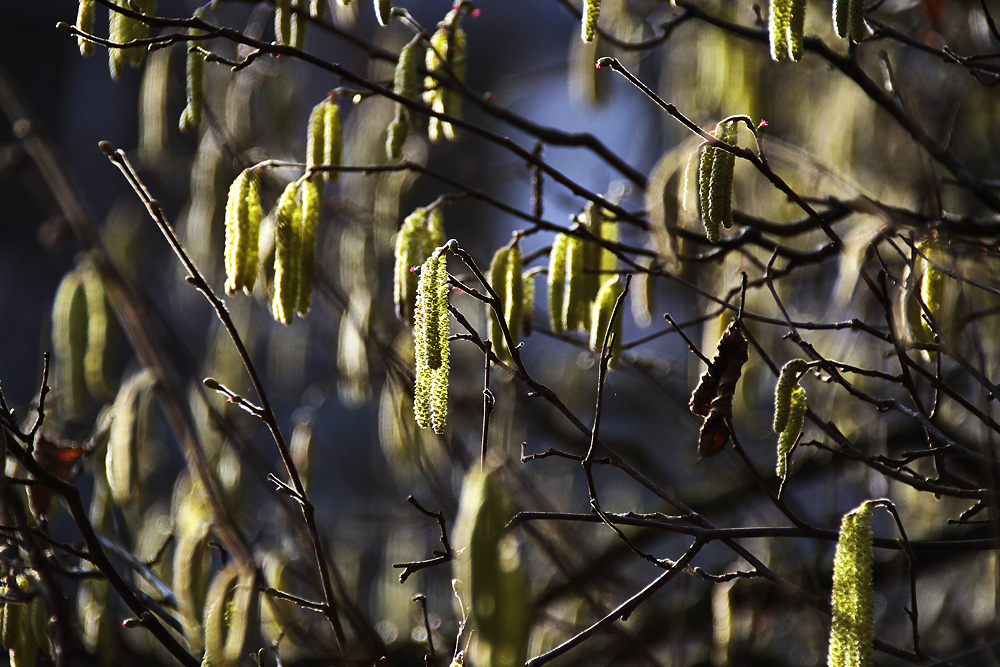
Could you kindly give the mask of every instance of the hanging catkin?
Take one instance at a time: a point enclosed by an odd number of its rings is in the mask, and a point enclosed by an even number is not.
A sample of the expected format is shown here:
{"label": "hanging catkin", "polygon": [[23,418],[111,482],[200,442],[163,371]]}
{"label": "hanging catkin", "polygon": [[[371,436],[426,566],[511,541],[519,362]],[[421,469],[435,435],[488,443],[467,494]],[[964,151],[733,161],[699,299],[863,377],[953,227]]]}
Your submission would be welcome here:
{"label": "hanging catkin", "polygon": [[874,625],[873,545],[871,522],[874,501],[867,501],[843,517],[834,560],[832,600],[832,618],[827,667],[873,667]]}
{"label": "hanging catkin", "polygon": [[300,279],[301,231],[302,210],[298,202],[298,183],[292,182],[287,185],[278,201],[275,212],[275,249],[274,272],[274,293],[272,303],[272,312],[275,319],[286,325],[290,325],[298,304],[298,296]]}
{"label": "hanging catkin", "polygon": [[261,217],[261,207],[257,173],[248,167],[235,179],[230,188],[227,203],[225,219],[226,227],[225,262],[227,277],[225,288],[228,294],[234,294],[241,289],[248,294],[252,294],[255,283],[259,258],[259,233]]}

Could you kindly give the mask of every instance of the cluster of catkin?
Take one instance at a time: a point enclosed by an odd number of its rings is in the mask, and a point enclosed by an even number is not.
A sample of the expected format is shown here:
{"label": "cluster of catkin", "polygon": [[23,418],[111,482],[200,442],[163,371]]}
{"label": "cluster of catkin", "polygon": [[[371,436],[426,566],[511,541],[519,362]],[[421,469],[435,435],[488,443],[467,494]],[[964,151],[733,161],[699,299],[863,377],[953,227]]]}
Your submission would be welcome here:
{"label": "cluster of catkin", "polygon": [[781,370],[775,387],[774,402],[773,431],[779,435],[777,450],[776,474],[784,480],[787,474],[787,458],[802,429],[807,406],[805,390],[798,382],[809,366],[804,360],[793,360],[785,364]]}
{"label": "cluster of catkin", "polygon": [[[769,30],[771,58],[776,62],[787,58],[795,62],[801,58],[803,47],[806,0],[770,0],[769,15]],[[832,8],[833,25],[838,36],[857,44],[869,35],[864,19],[864,0],[834,0]]]}
{"label": "cluster of catkin", "polygon": [[[336,179],[336,170],[313,171],[318,166],[335,167],[340,165],[343,145],[342,128],[337,104],[331,97],[314,106],[309,118],[307,142],[307,172],[303,177],[288,184],[279,198],[274,212],[275,234],[274,289],[271,309],[275,319],[289,325],[295,314],[305,315],[310,308],[315,258],[316,233],[322,206],[322,182]],[[232,183],[227,200],[225,262],[227,278],[226,291],[231,295],[241,290],[252,295],[256,282],[259,260],[259,237],[262,212],[258,172],[258,166],[245,169]]]}
{"label": "cluster of catkin", "polygon": [[597,240],[616,242],[618,237],[618,226],[604,209],[590,202],[578,217],[574,234],[557,234],[550,252],[548,275],[548,300],[551,328],[556,333],[578,330],[590,331],[590,347],[596,351],[601,350],[609,327],[613,336],[610,365],[616,365],[620,356],[622,316],[621,312],[612,320],[611,316],[624,288],[618,276],[613,274],[617,267],[617,259],[613,253],[600,245]]}
{"label": "cluster of catkin", "polygon": [[[425,66],[427,73],[424,82],[423,102],[437,112],[456,117],[460,114],[460,94],[451,87],[442,85],[441,81],[447,74],[460,82],[464,81],[466,72],[466,35],[460,24],[465,4],[459,4],[446,14],[445,18],[440,22],[430,41],[430,47],[425,54]],[[432,116],[428,122],[428,136],[431,141],[436,141],[442,138],[453,141],[458,134],[452,124]]]}
{"label": "cluster of catkin", "polygon": [[[710,145],[704,145],[699,155],[698,172],[699,208],[708,240],[716,244],[720,238],[720,226],[729,229],[733,222],[733,213],[732,198],[735,163],[735,155],[723,149]],[[727,144],[733,145],[737,144],[739,121],[732,119],[724,119],[717,124],[713,137]]]}
{"label": "cluster of catkin", "polygon": [[274,27],[275,41],[280,44],[292,46],[302,50],[305,46],[306,31],[308,24],[308,17],[323,18],[327,9],[325,0],[275,0]]}
{"label": "cluster of catkin", "polygon": [[[497,250],[492,259],[488,278],[490,284],[499,297],[500,307],[495,310],[488,304],[486,308],[486,316],[489,323],[489,336],[495,356],[508,363],[513,360],[512,349],[517,346],[521,332],[529,333],[531,312],[533,305],[533,274],[526,274],[523,269],[522,253],[517,237],[512,243]],[[511,347],[504,335],[500,320],[501,316],[510,336]]]}
{"label": "cluster of catkin", "polygon": [[36,665],[39,655],[48,655],[50,643],[48,628],[50,617],[44,595],[38,595],[37,590],[41,585],[33,571],[26,570],[17,573],[4,567],[0,572],[4,575],[0,588],[0,598],[6,602],[0,608],[0,643],[12,665]]}
{"label": "cluster of catkin", "polygon": [[[460,113],[460,94],[442,82],[449,77],[460,83],[466,79],[466,35],[460,23],[464,12],[469,6],[464,2],[456,2],[438,25],[429,42],[429,48],[423,47],[424,37],[419,34],[414,36],[400,52],[394,74],[393,93],[415,101],[419,98],[436,112],[458,117]],[[416,117],[402,104],[397,102],[395,113],[387,131],[386,152],[390,159],[397,160],[401,157],[403,146],[410,130],[417,127]],[[454,125],[433,116],[428,120],[428,137],[432,142],[444,138],[452,142],[457,136]],[[388,26],[392,15],[391,0],[374,0],[375,13],[380,25]],[[422,59],[427,74],[421,92],[418,67]]]}

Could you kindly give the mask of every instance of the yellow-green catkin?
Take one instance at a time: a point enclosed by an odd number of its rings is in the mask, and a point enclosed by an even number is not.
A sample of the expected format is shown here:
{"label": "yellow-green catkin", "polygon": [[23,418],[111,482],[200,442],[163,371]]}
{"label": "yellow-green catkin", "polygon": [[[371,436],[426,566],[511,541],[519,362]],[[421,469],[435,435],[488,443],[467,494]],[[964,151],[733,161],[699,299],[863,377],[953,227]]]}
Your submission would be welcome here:
{"label": "yellow-green catkin", "polygon": [[[494,667],[513,667],[522,665],[526,662],[530,630],[529,617],[530,599],[516,535],[503,529],[512,514],[507,492],[499,481],[500,474],[497,469],[484,470],[476,464],[464,479],[454,533],[454,540],[457,556],[454,563],[454,577],[459,581],[464,607],[468,610],[474,638],[469,648],[470,664]],[[464,664],[460,658],[451,664]]]}
{"label": "yellow-green catkin", "polygon": [[314,279],[317,229],[321,215],[323,201],[321,184],[315,179],[308,179],[301,184],[299,192],[301,204],[301,221],[298,296],[297,310],[300,315],[307,314],[311,306],[312,287]]}
{"label": "yellow-green catkin", "polygon": [[437,247],[444,244],[443,215],[438,207],[429,212],[425,207],[418,207],[406,218],[396,237],[394,279],[394,301],[398,318],[412,324],[418,280],[417,270]]}
{"label": "yellow-green catkin", "polygon": [[566,326],[566,330],[572,331],[588,328],[589,308],[589,296],[587,292],[587,277],[585,273],[585,241],[577,236],[569,236],[567,241],[566,256],[566,271],[563,320]]}
{"label": "yellow-green catkin", "polygon": [[108,376],[108,366],[109,328],[111,324],[108,315],[107,301],[103,281],[98,270],[92,267],[84,272],[83,281],[87,304],[87,342],[84,363],[87,388],[94,397],[107,398],[111,392]]}
{"label": "yellow-green catkin", "polygon": [[[95,0],[80,0],[78,7],[78,14],[76,23],[76,27],[81,31],[89,34],[93,34],[95,10]],[[93,43],[82,37],[78,39],[78,44],[81,55],[86,57],[92,55],[94,47]]]}
{"label": "yellow-green catkin", "polygon": [[832,599],[832,618],[827,667],[873,667],[874,629],[873,537],[871,526],[873,501],[867,501],[843,517],[834,560]]}
{"label": "yellow-green catkin", "polygon": [[[331,98],[326,98],[312,109],[308,122],[306,158],[307,165],[311,167],[317,165],[340,166],[342,161],[343,143],[342,125],[339,112],[339,108],[335,100]],[[334,170],[323,171],[323,178],[330,183],[337,180],[338,172]]]}
{"label": "yellow-green catkin", "polygon": [[272,313],[276,320],[290,326],[298,304],[300,279],[301,231],[302,210],[298,202],[298,183],[292,182],[287,185],[277,203],[275,214],[274,294],[272,302]]}
{"label": "yellow-green catkin", "polygon": [[82,414],[87,404],[87,391],[85,361],[88,327],[87,299],[80,271],[72,271],[64,276],[57,289],[52,310],[52,338],[54,354],[53,365],[59,403],[67,417],[75,417]]}
{"label": "yellow-green catkin", "polygon": [[425,246],[424,239],[426,235],[424,224],[427,217],[427,210],[420,206],[406,218],[396,236],[394,259],[394,302],[397,316],[407,322],[412,323],[418,277],[415,273],[416,268],[420,266],[426,258],[423,254]]}
{"label": "yellow-green catkin", "polygon": [[592,42],[595,38],[601,7],[601,0],[585,0],[582,14],[581,33],[581,39],[585,42]]}
{"label": "yellow-green catkin", "polygon": [[293,45],[292,32],[292,0],[275,0],[274,26],[275,40],[278,44],[289,45]]}
{"label": "yellow-green catkin", "polygon": [[292,4],[291,21],[291,44],[296,48],[301,50],[305,49],[306,37],[308,25],[308,19],[305,4],[306,0],[293,0]]}
{"label": "yellow-green catkin", "polygon": [[834,0],[832,13],[834,26],[838,36],[854,43],[859,43],[869,34],[864,19],[864,0]]}
{"label": "yellow-green catkin", "polygon": [[615,314],[615,306],[624,291],[624,287],[619,277],[615,276],[603,282],[592,307],[590,345],[591,349],[598,352],[602,351],[606,335],[613,336],[609,365],[612,369],[617,366],[621,354],[622,334],[623,307],[619,307]]}
{"label": "yellow-green catkin", "polygon": [[634,276],[630,293],[630,303],[632,316],[637,325],[642,328],[648,327],[652,322],[656,304],[656,286],[653,273],[653,258],[641,261],[644,270]]}
{"label": "yellow-green catkin", "polygon": [[[131,17],[109,8],[109,41],[119,44],[125,44],[148,36],[148,25],[142,21]],[[136,46],[125,48],[109,48],[109,67],[112,79],[117,80],[123,74],[125,63],[136,67],[141,64],[146,48],[141,46]],[[154,9],[154,0],[133,0],[134,4],[128,0],[112,0],[114,5],[130,10],[136,9],[145,14],[152,14]]]}
{"label": "yellow-green catkin", "polygon": [[519,244],[515,242],[511,247],[507,259],[505,278],[505,292],[506,300],[503,305],[505,318],[514,346],[518,345],[524,302],[523,256]]}
{"label": "yellow-green catkin", "polygon": [[[143,21],[132,19],[128,28],[128,37],[130,41],[149,38],[149,25]],[[127,2],[125,6],[136,9],[142,13],[147,15],[151,15],[155,13],[155,0],[131,0],[131,3]],[[127,53],[129,62],[132,67],[138,67],[141,65],[148,47],[142,46],[128,49]]]}
{"label": "yellow-green catkin", "polygon": [[[717,243],[720,237],[720,227],[732,227],[732,203],[733,175],[735,164],[735,156],[727,151],[709,145],[702,149],[698,175],[700,211],[708,240],[713,243]],[[723,142],[732,145],[736,144],[738,133],[738,125],[736,121],[723,120],[718,123],[713,135]]]}
{"label": "yellow-green catkin", "polygon": [[[448,68],[453,77],[460,82],[464,81],[466,65],[466,34],[459,24],[461,13],[460,8],[450,11],[432,36],[430,42],[431,48],[427,50],[425,57],[425,66],[429,75],[425,78],[424,102],[435,111],[456,117],[459,115],[461,98],[458,92],[441,84],[440,79],[446,79]],[[431,116],[428,126],[428,136],[431,141],[437,141],[443,137],[450,141],[456,138],[456,131],[452,124]]]}
{"label": "yellow-green catkin", "polygon": [[233,294],[242,289],[247,295],[252,294],[256,279],[259,256],[259,236],[261,213],[258,178],[256,172],[248,167],[235,179],[230,188],[227,202],[225,219],[226,224],[225,262],[227,277],[225,288],[228,294]]}
{"label": "yellow-green catkin", "polygon": [[[114,9],[109,8],[109,41],[118,44],[123,44],[129,41],[130,19]],[[124,48],[109,47],[108,52],[110,73],[112,80],[118,80],[124,71],[125,66],[129,58]],[[111,0],[116,7],[123,7],[127,5],[127,0]]]}
{"label": "yellow-green catkin", "polygon": [[489,323],[488,335],[491,342],[494,353],[501,360],[507,362],[511,361],[510,351],[506,343],[499,319],[502,315],[506,321],[506,307],[510,300],[507,292],[508,286],[507,280],[509,259],[512,248],[505,246],[500,248],[495,252],[491,262],[488,278],[490,284],[499,297],[500,306],[497,312],[490,304],[486,304],[486,317]]}
{"label": "yellow-green catkin", "polygon": [[230,611],[233,607],[233,596],[239,574],[238,564],[234,561],[228,561],[213,578],[207,594],[204,615],[204,642],[205,650],[203,665],[214,667],[235,667],[235,663],[227,660],[227,637],[231,623],[242,623],[245,619],[230,618]]}
{"label": "yellow-green catkin", "polygon": [[698,167],[699,212],[702,218],[708,242],[717,243],[720,238],[720,225],[706,213],[710,210],[710,202],[712,167],[719,150],[707,145],[701,152]]}
{"label": "yellow-green catkin", "polygon": [[397,108],[397,112],[387,129],[386,144],[386,156],[391,160],[397,160],[402,157],[404,144],[409,134],[409,125],[404,114]]}
{"label": "yellow-green catkin", "polygon": [[800,386],[795,386],[790,393],[788,414],[786,423],[778,438],[776,469],[776,475],[784,480],[787,473],[787,457],[800,434],[803,426],[807,405],[805,390]]}
{"label": "yellow-green catkin", "polygon": [[[727,229],[731,228],[733,223],[732,197],[735,160],[735,154],[718,149],[719,151],[712,165],[712,171],[710,199],[710,215],[718,218],[722,225]],[[738,123],[734,121],[723,121],[717,125],[716,134],[723,141],[730,145],[736,145],[738,136]]]}
{"label": "yellow-green catkin", "polygon": [[309,0],[309,12],[312,17],[320,20],[326,17],[328,9],[327,0]]}
{"label": "yellow-green catkin", "polygon": [[781,434],[788,423],[792,392],[798,385],[800,377],[807,367],[806,363],[801,360],[794,360],[786,363],[782,368],[775,386],[774,399],[774,413],[772,426],[774,433]]}
{"label": "yellow-green catkin", "polygon": [[769,33],[771,58],[775,61],[780,61],[787,57],[796,62],[801,57],[803,45],[805,8],[806,4],[805,0],[770,0],[770,9]]}
{"label": "yellow-green catkin", "polygon": [[[20,574],[11,574],[7,579],[8,585],[0,585],[0,595],[5,599],[5,603],[0,609],[0,645],[3,649],[11,667],[33,667],[38,661],[39,646],[42,642],[36,641],[35,626],[38,622],[39,611],[44,614],[44,599],[40,594],[29,598],[28,593],[33,587],[37,588],[37,582],[33,582],[27,577]],[[48,638],[44,637],[44,645],[48,646]]]}
{"label": "yellow-green catkin", "polygon": [[[400,52],[394,74],[394,82],[393,89],[394,93],[410,99],[416,99],[419,92],[419,75],[417,67],[422,59],[422,39],[420,35],[416,35],[411,41],[406,44]],[[397,104],[393,120],[390,124],[387,133],[386,152],[388,157],[393,160],[399,159],[402,154],[402,149],[412,124],[412,116],[407,108],[401,104]]]}
{"label": "yellow-green catkin", "polygon": [[417,423],[422,428],[431,427],[435,433],[443,433],[446,424],[449,359],[449,344],[450,326],[448,308],[448,287],[445,252],[441,251],[431,255],[421,267],[417,293],[414,321],[415,368],[415,387],[414,412]]}
{"label": "yellow-green catkin", "polygon": [[418,65],[423,54],[422,49],[423,42],[421,36],[417,35],[412,39],[401,49],[394,72],[394,78],[393,91],[397,94],[412,99],[416,99],[420,82],[418,70]]}
{"label": "yellow-green catkin", "polygon": [[[604,268],[606,251],[598,244],[588,239],[583,241],[584,255],[583,260],[584,268],[583,293],[584,299],[588,304],[595,299],[603,278],[597,271]],[[602,208],[595,206],[592,202],[588,203],[577,219],[595,239],[603,238],[605,231],[605,214]],[[589,328],[589,319],[584,323],[583,328]]]}
{"label": "yellow-green catkin", "polygon": [[789,56],[792,61],[796,61],[800,60],[803,50],[804,31],[806,6],[806,0],[792,0],[791,7],[791,14],[789,19],[787,36],[788,52]]}
{"label": "yellow-green catkin", "polygon": [[[943,256],[936,238],[931,238],[919,243],[917,247],[927,259],[917,256],[918,263],[921,268],[920,297],[930,314],[934,319],[940,331],[941,327],[941,318],[944,314],[943,305],[943,296],[946,275],[934,266],[941,262]],[[919,340],[926,342],[934,342],[934,331],[925,315],[921,310]],[[935,359],[936,353],[923,349],[922,354],[926,361],[931,361]]]}
{"label": "yellow-green catkin", "polygon": [[567,328],[565,303],[567,276],[567,255],[570,239],[568,235],[559,233],[555,236],[550,253],[547,280],[547,293],[550,321],[550,325],[554,333],[560,334]]}
{"label": "yellow-green catkin", "polygon": [[388,25],[391,20],[391,15],[392,5],[391,0],[374,0],[374,9],[377,20],[380,26],[385,27]]}
{"label": "yellow-green catkin", "polygon": [[149,371],[140,371],[124,382],[114,402],[105,463],[107,479],[112,498],[120,508],[135,507],[142,491],[142,453],[144,449],[149,420],[149,410],[154,379]]}
{"label": "yellow-green catkin", "polygon": [[179,120],[179,128],[181,132],[191,132],[198,129],[201,125],[204,95],[203,91],[204,85],[204,68],[205,64],[204,57],[196,51],[188,49],[186,60],[186,105]]}

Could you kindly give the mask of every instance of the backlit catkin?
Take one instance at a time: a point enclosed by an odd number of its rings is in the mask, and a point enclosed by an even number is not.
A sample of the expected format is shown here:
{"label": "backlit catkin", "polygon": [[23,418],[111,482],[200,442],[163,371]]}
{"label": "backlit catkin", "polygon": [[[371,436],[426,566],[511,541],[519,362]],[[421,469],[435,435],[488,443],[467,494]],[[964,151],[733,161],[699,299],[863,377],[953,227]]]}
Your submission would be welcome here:
{"label": "backlit catkin", "polygon": [[259,235],[261,216],[261,207],[257,173],[248,167],[235,179],[230,188],[227,202],[225,219],[226,227],[225,262],[227,277],[225,287],[227,294],[233,294],[242,289],[247,295],[252,294],[255,283],[259,258]]}
{"label": "backlit catkin", "polygon": [[415,368],[415,385],[414,412],[417,423],[422,428],[431,427],[435,433],[443,433],[447,419],[447,404],[450,326],[448,308],[448,285],[445,253],[441,251],[430,256],[421,268],[418,286],[414,322]]}
{"label": "backlit catkin", "polygon": [[549,257],[549,263],[547,279],[547,291],[550,320],[550,325],[554,333],[561,333],[567,328],[565,308],[567,251],[570,237],[560,233],[555,236]]}
{"label": "backlit catkin", "polygon": [[298,294],[297,305],[297,312],[301,315],[307,314],[311,306],[312,287],[314,278],[317,230],[322,210],[322,187],[318,178],[314,177],[306,180],[300,185],[299,192],[301,208],[301,221]]}
{"label": "backlit catkin", "polygon": [[286,325],[290,325],[298,304],[298,293],[301,274],[300,269],[301,229],[302,211],[297,200],[299,186],[294,182],[287,185],[277,203],[275,215],[274,293],[272,303],[272,312],[275,319]]}
{"label": "backlit catkin", "polygon": [[843,516],[834,561],[832,599],[832,617],[827,667],[869,667],[873,666],[874,630],[873,537],[871,522],[874,501],[868,501]]}
{"label": "backlit catkin", "polygon": [[[732,197],[735,156],[731,153],[711,145],[706,145],[702,150],[699,162],[698,178],[700,211],[708,240],[713,243],[718,243],[720,236],[720,227],[732,227]],[[713,136],[730,145],[734,145],[737,141],[738,129],[738,121],[724,120],[717,124]]]}
{"label": "backlit catkin", "polygon": [[602,351],[606,336],[611,336],[611,355],[609,361],[609,367],[616,367],[620,358],[622,342],[622,306],[615,313],[615,307],[625,288],[618,276],[614,276],[603,283],[592,306],[590,348],[598,353]]}
{"label": "backlit catkin", "polygon": [[[435,111],[456,117],[460,114],[460,97],[457,91],[441,85],[439,79],[446,79],[448,68],[453,77],[460,82],[464,81],[466,65],[466,34],[459,24],[461,6],[450,11],[432,36],[430,42],[431,48],[427,50],[425,57],[425,65],[428,75],[425,79],[424,102]],[[428,127],[428,136],[431,141],[437,141],[443,137],[450,141],[456,139],[456,131],[452,124],[435,117],[430,117]]]}

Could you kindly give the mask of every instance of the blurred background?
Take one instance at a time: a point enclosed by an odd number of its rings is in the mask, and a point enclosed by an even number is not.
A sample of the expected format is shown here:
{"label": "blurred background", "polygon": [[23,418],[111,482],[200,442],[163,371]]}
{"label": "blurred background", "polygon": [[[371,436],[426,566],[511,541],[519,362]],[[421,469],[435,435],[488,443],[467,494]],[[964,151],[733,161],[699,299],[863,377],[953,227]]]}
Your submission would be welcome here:
{"label": "blurred background", "polygon": [[[788,525],[733,452],[697,463],[698,419],[687,410],[688,396],[705,367],[661,318],[670,313],[710,358],[727,323],[716,299],[736,304],[741,270],[759,279],[775,245],[808,258],[775,287],[794,320],[831,323],[859,318],[885,330],[883,306],[859,283],[860,271],[881,268],[869,245],[897,234],[924,239],[944,215],[996,220],[852,81],[811,52],[798,63],[772,63],[765,44],[699,19],[676,21],[681,10],[666,2],[605,0],[597,44],[580,42],[579,4],[553,0],[478,2],[479,17],[466,16],[468,88],[482,101],[463,100],[463,118],[530,151],[541,140],[545,162],[575,183],[643,217],[650,227],[619,223],[620,241],[677,278],[648,280],[653,316],[633,304],[624,323],[625,358],[608,379],[600,435],[637,469],[721,527]],[[385,131],[395,107],[297,59],[263,57],[239,72],[208,62],[202,131],[184,135],[176,129],[185,96],[183,45],[149,52],[143,65],[112,81],[104,48],[83,59],[74,38],[54,26],[75,21],[76,2],[1,2],[0,77],[5,112],[21,108],[70,181],[86,221],[150,319],[144,322],[176,376],[176,391],[267,577],[285,566],[287,588],[317,599],[315,574],[296,508],[276,496],[266,474],[282,470],[274,445],[260,421],[200,385],[207,376],[256,401],[231,342],[202,296],[183,281],[184,273],[129,185],[98,147],[99,140],[125,150],[213,289],[223,295],[223,223],[227,187],[242,169],[264,159],[303,161],[309,111],[336,87],[345,131],[344,164],[385,164]],[[411,210],[460,191],[427,175],[344,174],[325,188],[312,312],[287,327],[272,320],[269,303],[274,248],[264,222],[261,281],[254,296],[224,296],[301,467],[337,572],[355,646],[376,647],[395,665],[423,664],[429,627],[441,658],[451,654],[460,628],[448,565],[420,570],[401,585],[395,563],[424,560],[440,547],[438,524],[406,502],[407,495],[454,523],[462,479],[479,458],[483,359],[466,341],[453,341],[450,428],[443,437],[416,430],[408,412],[412,342],[392,303],[393,236]],[[756,577],[719,582],[683,575],[619,626],[554,664],[819,664],[825,656],[829,619],[797,595]],[[41,352],[51,348],[53,301],[62,277],[88,261],[52,191],[8,122],[1,125],[0,143],[0,387],[20,418],[30,422],[41,374]],[[701,142],[620,77],[592,65],[600,55],[612,55],[704,129],[735,113],[766,121],[765,147],[774,169],[817,207],[847,205],[836,221],[846,250],[830,260],[822,232],[773,233],[774,243],[736,240],[718,250],[705,244],[687,172]],[[520,529],[533,625],[529,657],[544,652],[601,617],[660,573],[601,525],[549,522]],[[856,46],[856,63],[978,178],[998,178],[997,92],[962,67],[892,38]],[[557,458],[520,463],[521,451],[586,453],[587,439],[548,404],[525,396],[525,385],[495,372],[490,444],[514,509],[589,513],[587,487],[577,464]],[[996,537],[996,507],[987,526],[949,526],[972,502],[919,492],[820,446],[797,453],[795,478],[784,497],[804,519],[830,531],[864,499],[887,496],[897,502],[912,540]],[[131,480],[138,489],[126,506],[109,502],[100,446],[77,478],[96,508],[91,517],[112,542],[145,561],[180,533],[190,483],[174,434],[154,403]],[[997,553],[942,551],[921,559],[920,620],[928,652],[965,664],[997,664]],[[432,144],[416,132],[405,145],[406,158],[531,215],[531,173],[524,160],[479,133],[462,131],[458,141]],[[587,425],[593,421],[598,369],[584,334],[551,335],[543,270],[535,278],[534,334],[524,340],[524,365]],[[395,55],[413,34],[398,21],[380,29],[369,3],[357,1],[309,28],[306,51],[385,86],[392,82]],[[458,196],[444,207],[445,227],[485,272],[494,251],[521,230],[526,267],[546,268],[553,235],[472,196]],[[877,17],[921,44],[983,54],[997,49],[978,4],[894,1],[879,3]],[[912,420],[880,412],[817,378],[809,378],[810,407],[871,456],[924,446],[924,434]],[[46,426],[52,437],[83,442],[99,431],[120,385],[139,370],[122,330],[112,323],[107,390],[68,410],[66,388],[56,385]],[[773,487],[772,370],[751,353],[734,405],[742,445]],[[81,663],[132,664],[140,656],[170,662],[148,637],[120,631],[120,603],[70,586],[79,613],[109,624],[84,636]],[[827,600],[834,542],[825,540],[757,538],[740,543],[806,594]],[[878,636],[910,650],[908,573],[902,553],[876,551]],[[986,377],[997,377],[995,296],[955,286],[955,311],[988,313],[955,334],[957,356],[969,356]],[[800,220],[802,212],[740,160],[733,199],[747,229]],[[856,331],[808,330],[809,341],[826,357],[876,371],[899,373],[890,347]],[[607,511],[678,512],[610,466],[595,472]],[[294,610],[283,659],[321,664],[335,651],[328,628],[303,610]],[[273,40],[271,4],[233,1],[206,5],[205,20]],[[996,241],[973,235],[953,242],[948,266],[996,288]],[[939,414],[946,431],[996,460],[996,431],[946,401]],[[546,177],[541,212],[543,220],[567,227],[588,202]],[[748,0],[703,2],[706,14],[760,33],[762,7]],[[691,541],[682,535],[634,528],[633,543],[659,557],[677,559]],[[756,338],[778,366],[803,352],[784,337],[786,326],[754,322]],[[840,53],[848,50],[830,26],[829,3],[809,1],[805,29]],[[712,574],[749,569],[729,548],[712,542],[695,563]],[[990,416],[996,411],[983,386],[946,365],[947,380]],[[300,169],[271,169],[261,176],[265,214]],[[441,0],[410,0],[404,6],[429,31],[452,6]],[[481,303],[456,292],[451,301],[485,337],[486,319]],[[748,310],[782,321],[771,294],[759,286],[747,294]],[[151,565],[168,588],[178,583],[175,542]],[[908,399],[901,385],[863,377],[857,383],[877,395]],[[886,252],[884,265],[902,292],[908,269],[907,257]],[[189,17],[199,4],[160,0],[158,16]],[[68,542],[78,540],[69,518],[53,509],[50,528]],[[205,46],[230,60],[248,55],[226,39]],[[213,549],[201,555],[206,572],[216,570],[225,556]],[[875,534],[895,538],[893,523],[879,515]],[[621,165],[584,146],[595,137]],[[472,274],[452,259],[450,272],[471,284]],[[428,622],[411,598],[426,595]],[[106,35],[105,11],[99,7],[96,33]],[[750,132],[742,131],[740,145],[756,147]],[[825,437],[808,426],[804,441]],[[270,642],[263,627],[254,647]]]}

